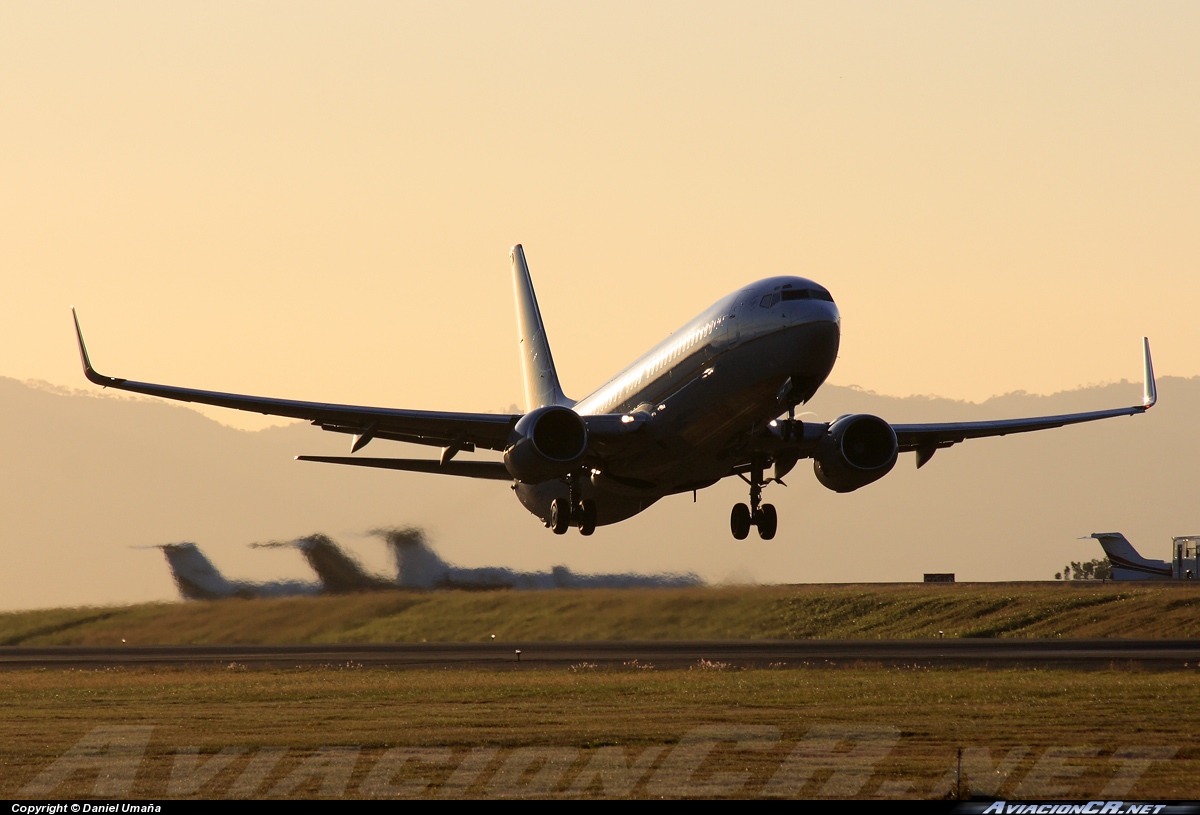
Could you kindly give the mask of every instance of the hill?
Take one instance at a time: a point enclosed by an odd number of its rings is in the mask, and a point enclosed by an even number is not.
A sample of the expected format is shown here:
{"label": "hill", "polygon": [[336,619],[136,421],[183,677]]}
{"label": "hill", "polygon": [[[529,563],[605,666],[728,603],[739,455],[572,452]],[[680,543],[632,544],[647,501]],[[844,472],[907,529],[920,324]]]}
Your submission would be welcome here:
{"label": "hill", "polygon": [[[349,439],[299,424],[253,432],[233,430],[179,405],[116,397],[98,390],[70,391],[0,377],[0,558],[0,608],[15,609],[171,600],[176,594],[161,554],[132,547],[193,540],[230,576],[249,580],[310,577],[296,552],[247,549],[247,543],[325,532],[380,574],[391,571],[386,551],[364,533],[378,526],[419,524],[439,553],[456,564],[542,571],[560,563],[577,572],[695,572],[709,582],[778,583],[919,580],[923,572],[955,572],[960,581],[1048,579],[1067,562],[1100,555],[1096,542],[1076,539],[1093,531],[1122,530],[1147,557],[1165,557],[1170,535],[1195,532],[1194,494],[1200,473],[1200,379],[1161,378],[1159,406],[1144,416],[959,445],[941,452],[918,472],[907,454],[888,477],[855,493],[839,496],[818,486],[806,462],[765,494],[780,510],[780,533],[773,542],[731,540],[728,530],[728,508],[745,497],[742,483],[734,478],[698,494],[670,497],[640,516],[589,537],[550,535],[516,503],[505,484],[293,462],[297,453],[345,453]],[[893,421],[966,419],[1044,414],[1137,403],[1141,384],[1122,383],[1045,396],[1011,393],[979,405],[925,397],[901,399],[829,385],[806,408],[826,420],[851,411],[872,412]],[[374,455],[429,454],[391,443],[374,442]]]}
{"label": "hill", "polygon": [[1118,637],[1179,638],[1200,636],[1200,597],[1192,584],[1103,584],[1083,581],[1063,583],[922,585],[839,585],[664,589],[461,592],[395,592],[335,596],[148,604],[128,607],[47,610],[0,614],[0,645],[68,645],[265,644],[383,642],[547,641],[694,639],[804,639],[969,637]]}

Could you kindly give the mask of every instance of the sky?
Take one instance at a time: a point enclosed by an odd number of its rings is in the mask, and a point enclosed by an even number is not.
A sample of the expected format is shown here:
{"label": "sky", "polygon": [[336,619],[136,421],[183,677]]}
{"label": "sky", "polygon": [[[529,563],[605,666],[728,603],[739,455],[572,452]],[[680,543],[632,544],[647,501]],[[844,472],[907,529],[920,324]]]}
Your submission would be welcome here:
{"label": "sky", "polygon": [[[830,288],[843,315],[843,349],[830,381],[893,395],[928,394],[973,401],[1015,390],[1046,393],[1139,376],[1140,336],[1150,335],[1160,374],[1200,375],[1192,315],[1200,286],[1200,7],[1194,3],[414,2],[15,2],[0,4],[0,375],[83,388],[67,307],[77,306],[97,368],[108,375],[257,394],[393,407],[502,411],[522,400],[508,247],[524,243],[565,391],[578,399],[722,295],[770,274],[802,274]],[[208,415],[241,428],[261,427],[264,419],[213,409]]]}
{"label": "sky", "polygon": [[[966,442],[943,451],[919,471],[907,453],[884,479],[847,495],[822,488],[806,461],[763,493],[779,512],[779,534],[771,541],[730,538],[730,507],[747,499],[746,484],[732,477],[698,493],[670,496],[620,524],[598,528],[593,536],[554,535],[520,507],[507,483],[295,462],[294,454],[346,454],[348,438],[301,425],[247,432],[225,427],[176,404],[108,392],[66,391],[0,377],[0,428],[0,481],[0,610],[169,600],[179,597],[157,544],[193,541],[227,577],[244,581],[313,580],[313,574],[295,550],[251,548],[252,543],[325,533],[374,572],[394,578],[396,569],[374,528],[416,525],[444,560],[462,566],[545,572],[560,564],[579,574],[693,572],[709,583],[918,582],[924,573],[954,573],[957,581],[1049,580],[1067,564],[1103,556],[1091,532],[1120,531],[1149,559],[1168,559],[1173,535],[1196,534],[1195,486],[1200,480],[1200,378],[1160,377],[1160,403],[1146,414],[1042,432]],[[981,405],[919,397],[903,399],[829,385],[806,407],[827,420],[841,412],[869,413],[899,422],[1056,414],[1138,402],[1141,383],[1127,382],[1045,396],[1011,394]],[[370,455],[428,455],[395,442],[376,441]]]}
{"label": "sky", "polygon": [[[1141,376],[1141,336],[1150,336],[1159,377],[1200,376],[1193,315],[1200,288],[1200,6],[1193,2],[820,3],[620,2],[67,2],[9,0],[0,10],[0,376],[96,391],[80,374],[68,307],[77,306],[94,364],[104,374],[184,386],[372,406],[502,412],[523,401],[508,247],[524,244],[565,392],[580,399],[713,302],[761,277],[798,273],[828,287],[842,312],[842,350],[829,382],[893,396],[932,395],[977,403],[1014,391],[1049,394]],[[868,530],[849,516],[911,511],[909,489],[938,517],[957,487],[1010,498],[987,506],[1010,515],[1049,466],[1063,471],[1043,492],[1058,525],[1020,530],[1029,547],[1070,543],[1102,520],[1148,542],[1184,533],[1191,500],[1168,491],[1152,502],[1099,501],[1060,442],[1038,435],[956,448],[916,476],[910,465],[861,494],[829,496],[812,482],[783,506],[779,552],[728,548],[727,509],[745,490],[731,478],[693,508],[685,495],[606,532],[604,547],[554,538],[513,505],[494,515],[475,485],[298,469],[295,495],[331,496],[351,483],[364,495],[290,520],[264,503],[251,525],[219,527],[188,514],[189,494],[163,483],[162,518],[112,548],[186,538],[214,547],[227,566],[257,536],[327,531],[338,538],[376,523],[423,522],[452,561],[498,565],[495,550],[478,548],[479,528],[500,523],[508,566],[702,570],[707,578],[848,579],[835,550],[817,565],[804,545],[813,513],[828,513],[827,537],[850,532],[873,542],[881,573],[910,578],[912,546],[968,578],[999,574],[1041,579],[1075,548],[1029,567],[1007,564],[1001,533],[968,516],[932,535],[918,520]],[[72,497],[81,454],[48,447],[51,437],[87,439],[88,425],[64,427],[44,417],[11,425],[0,444],[45,465],[47,507]],[[127,467],[170,450],[121,429]],[[1136,443],[1106,422],[1062,444]],[[826,419],[845,411],[853,391],[829,389],[810,406]],[[213,408],[205,415],[239,429],[262,428],[274,419]],[[0,543],[16,550],[33,534],[73,553],[75,532],[53,542],[34,525]],[[10,500],[37,501],[27,473],[10,466]],[[991,534],[977,560],[950,557],[963,539]],[[333,442],[314,430],[279,461]],[[135,496],[122,508],[116,488],[109,511],[146,514]],[[1195,484],[1194,473],[1179,463],[1167,483]],[[257,459],[247,479],[283,478]],[[200,429],[171,450],[205,446]],[[442,505],[475,509],[443,520]]]}

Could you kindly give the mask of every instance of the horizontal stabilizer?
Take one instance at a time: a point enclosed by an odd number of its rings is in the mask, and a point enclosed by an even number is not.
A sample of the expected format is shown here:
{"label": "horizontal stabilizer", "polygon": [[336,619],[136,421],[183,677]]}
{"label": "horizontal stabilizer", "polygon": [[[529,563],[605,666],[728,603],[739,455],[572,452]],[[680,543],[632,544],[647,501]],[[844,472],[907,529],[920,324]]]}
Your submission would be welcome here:
{"label": "horizontal stabilizer", "polygon": [[513,481],[513,477],[502,462],[448,461],[444,464],[436,460],[418,459],[370,458],[330,456],[296,456],[297,461],[308,461],[427,473],[437,473],[471,478]]}

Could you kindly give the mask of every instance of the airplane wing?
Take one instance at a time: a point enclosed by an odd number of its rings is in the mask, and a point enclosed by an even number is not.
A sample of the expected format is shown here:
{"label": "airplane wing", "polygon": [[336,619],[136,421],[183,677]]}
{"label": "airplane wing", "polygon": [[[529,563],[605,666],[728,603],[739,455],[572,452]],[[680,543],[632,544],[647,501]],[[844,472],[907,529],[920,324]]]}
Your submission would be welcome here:
{"label": "airplane wing", "polygon": [[1143,401],[1141,405],[1106,410],[1051,416],[989,421],[916,424],[892,424],[900,452],[916,451],[918,468],[927,463],[937,450],[970,439],[1042,430],[1114,417],[1144,413],[1157,402],[1157,394],[1148,338],[1143,338],[1144,384]]}
{"label": "airplane wing", "polygon": [[357,451],[375,438],[417,443],[471,452],[477,447],[493,450],[503,450],[507,444],[511,430],[520,417],[516,415],[406,410],[299,401],[200,390],[147,383],[102,375],[92,367],[76,314],[72,308],[81,360],[86,378],[99,386],[170,399],[306,420],[325,430],[355,435],[352,451]]}

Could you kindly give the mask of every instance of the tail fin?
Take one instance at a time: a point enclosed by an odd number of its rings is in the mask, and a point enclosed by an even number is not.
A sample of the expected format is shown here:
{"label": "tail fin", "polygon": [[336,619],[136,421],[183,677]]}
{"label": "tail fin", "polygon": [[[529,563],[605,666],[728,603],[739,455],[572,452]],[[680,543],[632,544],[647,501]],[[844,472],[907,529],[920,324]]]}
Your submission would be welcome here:
{"label": "tail fin", "polygon": [[321,581],[326,591],[334,593],[342,593],[382,588],[386,586],[394,588],[394,584],[389,584],[368,574],[356,560],[337,546],[333,540],[322,534],[313,534],[291,542],[299,549]]}
{"label": "tail fin", "polygon": [[432,588],[445,579],[450,570],[450,565],[441,559],[426,543],[423,530],[417,527],[373,529],[372,534],[381,535],[392,550],[398,573],[398,583],[403,588]]}
{"label": "tail fin", "polygon": [[1141,556],[1122,533],[1093,533],[1090,537],[1098,539],[1112,566],[1114,579],[1124,580],[1137,579],[1168,578],[1172,577],[1170,564],[1163,561],[1152,560]]}
{"label": "tail fin", "polygon": [[170,566],[174,580],[182,596],[186,599],[215,599],[234,595],[238,588],[225,578],[200,550],[196,544],[189,542],[160,545]]}
{"label": "tail fin", "polygon": [[552,357],[522,246],[518,244],[511,249],[510,256],[512,264],[518,323],[519,340],[521,348],[526,408],[527,412],[545,405],[571,406],[575,403],[563,394]]}

